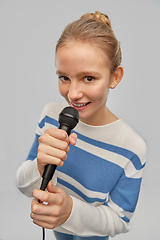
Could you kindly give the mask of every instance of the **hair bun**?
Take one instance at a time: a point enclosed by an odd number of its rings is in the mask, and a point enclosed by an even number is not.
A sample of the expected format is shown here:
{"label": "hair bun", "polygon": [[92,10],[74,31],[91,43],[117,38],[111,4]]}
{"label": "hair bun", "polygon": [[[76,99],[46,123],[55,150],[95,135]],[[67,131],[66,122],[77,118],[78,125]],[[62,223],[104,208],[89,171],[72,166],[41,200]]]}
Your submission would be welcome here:
{"label": "hair bun", "polygon": [[88,13],[84,14],[81,18],[88,17],[91,19],[93,19],[97,21],[102,22],[106,24],[111,28],[111,23],[109,17],[105,14],[102,13],[98,11],[94,12],[96,13]]}
{"label": "hair bun", "polygon": [[99,21],[100,20],[106,24],[111,28],[111,23],[109,17],[105,14],[102,13],[98,11],[97,11],[92,15],[95,16],[95,19],[96,17]]}

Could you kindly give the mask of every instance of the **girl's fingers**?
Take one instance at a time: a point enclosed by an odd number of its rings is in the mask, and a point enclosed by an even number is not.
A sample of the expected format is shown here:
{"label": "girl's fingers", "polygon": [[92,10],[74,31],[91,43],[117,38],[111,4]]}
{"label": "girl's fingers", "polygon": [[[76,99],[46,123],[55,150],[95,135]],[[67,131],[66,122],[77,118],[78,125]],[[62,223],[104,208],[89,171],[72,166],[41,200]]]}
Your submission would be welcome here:
{"label": "girl's fingers", "polygon": [[44,170],[44,166],[47,164],[54,164],[58,166],[59,167],[63,166],[63,162],[67,159],[67,154],[69,151],[69,139],[67,134],[64,130],[58,129],[47,129],[43,135],[39,137],[39,144],[37,156],[37,167],[42,177],[42,175]]}
{"label": "girl's fingers", "polygon": [[45,134],[39,137],[39,144],[42,145],[40,144],[44,145],[42,144],[46,145],[59,149],[66,151],[68,147],[69,142],[68,137],[63,139],[59,139],[54,137],[50,135],[45,133]]}
{"label": "girl's fingers", "polygon": [[61,129],[55,128],[50,128],[46,129],[45,133],[49,135],[54,138],[61,140],[69,142],[68,141],[68,137],[67,132]]}
{"label": "girl's fingers", "polygon": [[[53,208],[53,205],[60,205],[62,204],[65,192],[61,189],[52,185],[50,182],[47,187],[47,190],[51,192],[48,192],[37,189],[34,189],[32,193],[35,198],[35,199],[32,200],[32,209],[34,206],[34,210],[33,208],[32,211],[38,214],[38,213],[42,214],[46,214],[48,213],[43,211],[43,209],[45,209],[46,206],[43,204],[38,202],[38,198],[39,200],[40,198],[41,202],[45,202],[49,204],[47,205],[52,205]],[[49,208],[49,206],[46,207]],[[42,207],[42,210],[39,209],[41,209]],[[39,212],[42,211],[44,212]]]}
{"label": "girl's fingers", "polygon": [[42,144],[39,148],[39,151],[47,155],[63,159],[65,158],[68,151],[69,151],[68,146],[65,150],[61,149],[53,148],[53,147]]}
{"label": "girl's fingers", "polygon": [[[46,207],[46,204],[40,203],[35,200],[36,202],[36,204],[33,199],[31,206],[31,218],[33,218],[37,220],[41,220],[41,218],[44,222],[43,217],[43,216],[47,216],[50,217],[50,218],[55,216],[55,218],[58,214],[57,215],[58,209],[56,205],[51,205],[53,206],[47,205]],[[49,218],[48,221],[50,221]]]}
{"label": "girl's fingers", "polygon": [[33,218],[33,223],[41,227],[48,229],[52,229],[56,227],[57,226],[53,226],[55,225],[44,221],[34,220]]}
{"label": "girl's fingers", "polygon": [[54,129],[50,128],[52,129],[47,129],[44,134],[39,137],[39,142],[45,143],[58,148],[61,148],[61,143],[66,142],[68,145],[69,143],[69,141],[67,133],[63,130],[59,129]]}

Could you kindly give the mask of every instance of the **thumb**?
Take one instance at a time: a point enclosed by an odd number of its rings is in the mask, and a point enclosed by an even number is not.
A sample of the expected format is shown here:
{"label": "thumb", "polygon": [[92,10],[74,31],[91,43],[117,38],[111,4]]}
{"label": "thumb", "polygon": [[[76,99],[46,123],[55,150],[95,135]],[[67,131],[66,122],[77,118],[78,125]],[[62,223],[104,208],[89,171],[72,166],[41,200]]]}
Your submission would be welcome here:
{"label": "thumb", "polygon": [[60,193],[64,192],[62,189],[56,186],[52,185],[51,181],[50,181],[47,186],[47,188],[48,192],[53,193]]}
{"label": "thumb", "polygon": [[72,133],[69,137],[69,141],[71,145],[75,145],[77,140],[77,134],[76,133]]}

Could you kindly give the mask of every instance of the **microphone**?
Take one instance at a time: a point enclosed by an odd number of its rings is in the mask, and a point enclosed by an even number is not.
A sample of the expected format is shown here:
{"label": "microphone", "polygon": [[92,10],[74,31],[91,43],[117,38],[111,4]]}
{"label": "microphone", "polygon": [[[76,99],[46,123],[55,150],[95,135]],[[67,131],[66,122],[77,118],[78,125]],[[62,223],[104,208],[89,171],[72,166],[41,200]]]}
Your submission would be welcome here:
{"label": "microphone", "polygon": [[[77,124],[79,120],[79,114],[77,110],[75,108],[68,106],[63,109],[59,115],[59,129],[65,130],[67,132],[68,136],[70,135],[71,131]],[[41,190],[45,191],[46,188],[48,183],[52,178],[57,166],[58,165],[52,164],[47,164],[45,167],[42,177],[43,178],[42,181],[40,189]]]}

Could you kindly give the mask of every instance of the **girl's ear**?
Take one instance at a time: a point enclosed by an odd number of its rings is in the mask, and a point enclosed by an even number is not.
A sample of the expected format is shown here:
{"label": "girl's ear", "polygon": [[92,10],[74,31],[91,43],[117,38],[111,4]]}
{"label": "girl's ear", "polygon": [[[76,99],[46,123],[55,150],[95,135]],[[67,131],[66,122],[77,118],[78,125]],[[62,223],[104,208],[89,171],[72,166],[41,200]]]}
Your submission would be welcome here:
{"label": "girl's ear", "polygon": [[113,89],[118,85],[122,78],[124,74],[124,70],[122,66],[119,66],[116,70],[112,75],[111,80],[109,87],[109,88]]}

